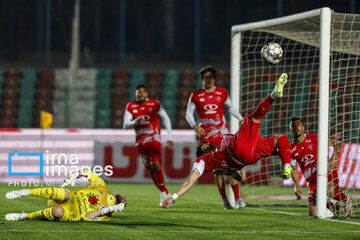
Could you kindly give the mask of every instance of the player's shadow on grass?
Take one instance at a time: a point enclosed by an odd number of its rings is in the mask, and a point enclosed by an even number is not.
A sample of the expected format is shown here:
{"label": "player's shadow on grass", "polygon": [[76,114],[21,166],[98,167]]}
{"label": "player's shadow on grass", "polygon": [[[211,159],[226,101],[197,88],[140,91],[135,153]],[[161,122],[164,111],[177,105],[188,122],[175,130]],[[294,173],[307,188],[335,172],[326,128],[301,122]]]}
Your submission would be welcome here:
{"label": "player's shadow on grass", "polygon": [[120,222],[110,221],[108,222],[91,222],[93,223],[105,225],[109,225],[126,227],[130,228],[143,227],[152,227],[150,226],[157,227],[184,227],[202,229],[209,229],[206,227],[194,225],[177,224],[173,223],[163,222],[131,222],[125,223],[127,222]]}

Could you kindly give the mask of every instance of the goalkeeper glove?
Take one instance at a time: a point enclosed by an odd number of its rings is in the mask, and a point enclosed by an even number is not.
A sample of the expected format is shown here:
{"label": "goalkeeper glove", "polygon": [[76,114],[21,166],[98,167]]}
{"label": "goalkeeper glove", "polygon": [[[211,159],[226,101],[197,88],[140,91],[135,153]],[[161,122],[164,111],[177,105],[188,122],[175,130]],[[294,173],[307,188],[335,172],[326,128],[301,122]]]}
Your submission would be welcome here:
{"label": "goalkeeper glove", "polygon": [[280,176],[281,178],[286,180],[289,179],[292,171],[292,167],[288,164],[286,164],[285,163],[284,168]]}
{"label": "goalkeeper glove", "polygon": [[75,180],[80,177],[79,176],[77,173],[76,175],[74,175],[67,177],[64,181],[60,186],[62,188],[69,185],[74,186],[75,186]]}
{"label": "goalkeeper glove", "polygon": [[100,209],[102,215],[105,215],[109,213],[115,213],[120,212],[125,208],[125,204],[123,203],[119,203],[121,204],[114,205]]}

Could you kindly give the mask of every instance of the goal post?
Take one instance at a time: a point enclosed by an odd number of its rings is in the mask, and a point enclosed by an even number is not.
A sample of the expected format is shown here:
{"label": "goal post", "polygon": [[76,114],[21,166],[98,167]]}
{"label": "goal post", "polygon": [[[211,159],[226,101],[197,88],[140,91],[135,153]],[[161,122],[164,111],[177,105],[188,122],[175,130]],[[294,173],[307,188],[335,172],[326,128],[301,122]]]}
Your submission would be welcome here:
{"label": "goal post", "polygon": [[[289,76],[283,99],[275,103],[260,127],[260,135],[268,137],[275,134],[286,134],[292,140],[289,125],[291,117],[300,117],[305,121],[306,132],[318,134],[317,199],[317,217],[326,218],[326,202],[329,196],[328,187],[328,160],[329,152],[328,139],[334,139],[342,144],[342,148],[333,153],[339,156],[338,160],[340,187],[348,194],[356,195],[360,186],[360,144],[359,140],[360,116],[360,15],[336,13],[327,8],[322,8],[306,12],[269,20],[233,26],[231,30],[231,95],[234,105],[239,108],[243,115],[252,110],[261,99],[271,92],[279,75],[283,72],[287,72]],[[260,51],[263,45],[269,42],[276,42],[284,49],[284,58],[278,65],[270,65],[262,61]],[[268,171],[266,177],[267,181],[254,180],[251,184],[267,185],[281,182],[275,178],[281,167],[280,161],[272,158],[266,161],[270,164],[264,168]],[[232,133],[236,132],[239,126],[238,121],[232,117],[230,121],[230,128]]]}
{"label": "goal post", "polygon": [[329,97],[329,81],[330,59],[330,42],[331,12],[329,8],[321,8],[320,23],[320,55],[319,78],[319,107],[318,122],[322,124],[318,124],[318,152],[317,175],[317,197],[316,201],[317,211],[317,216],[320,218],[326,218],[326,198],[327,194],[328,172],[327,164],[328,160],[328,135]]}

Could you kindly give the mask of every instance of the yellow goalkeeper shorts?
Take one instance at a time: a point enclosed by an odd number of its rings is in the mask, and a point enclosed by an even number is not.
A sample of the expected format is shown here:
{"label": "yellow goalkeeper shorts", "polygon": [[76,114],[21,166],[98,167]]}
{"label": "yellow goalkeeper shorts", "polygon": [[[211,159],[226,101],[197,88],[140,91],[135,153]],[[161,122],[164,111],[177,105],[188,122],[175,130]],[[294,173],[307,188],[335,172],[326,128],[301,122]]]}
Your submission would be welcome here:
{"label": "yellow goalkeeper shorts", "polygon": [[64,210],[64,216],[58,221],[77,221],[81,220],[81,216],[80,216],[77,203],[74,201],[74,197],[72,191],[70,194],[70,199],[65,203],[60,204],[58,203],[54,200],[48,200],[48,207],[61,206]]}

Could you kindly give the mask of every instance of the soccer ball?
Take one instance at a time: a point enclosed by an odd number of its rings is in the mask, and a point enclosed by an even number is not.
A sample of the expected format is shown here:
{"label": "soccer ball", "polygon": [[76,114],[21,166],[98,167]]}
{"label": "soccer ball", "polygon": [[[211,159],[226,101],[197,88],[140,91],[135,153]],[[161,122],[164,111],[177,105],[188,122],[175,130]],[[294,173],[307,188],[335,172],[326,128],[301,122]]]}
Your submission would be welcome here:
{"label": "soccer ball", "polygon": [[271,64],[278,64],[281,60],[283,56],[283,51],[280,45],[276,43],[272,42],[270,42],[263,46],[263,47],[261,50],[261,55],[264,61]]}

